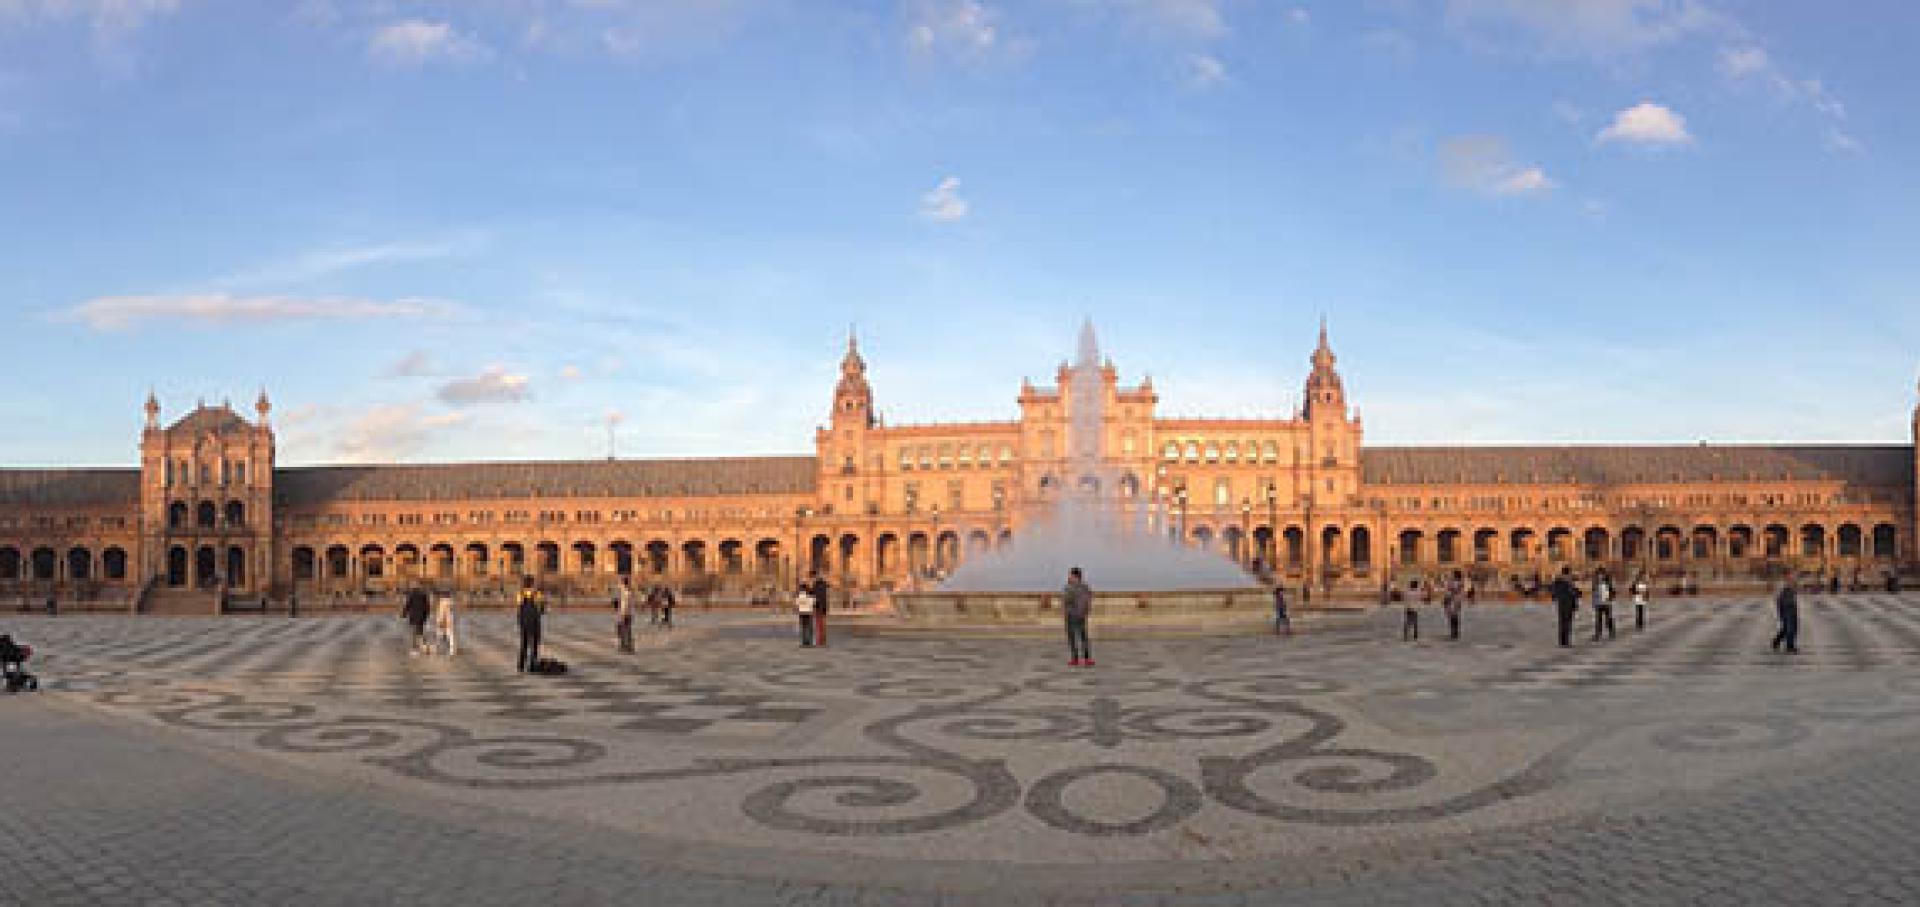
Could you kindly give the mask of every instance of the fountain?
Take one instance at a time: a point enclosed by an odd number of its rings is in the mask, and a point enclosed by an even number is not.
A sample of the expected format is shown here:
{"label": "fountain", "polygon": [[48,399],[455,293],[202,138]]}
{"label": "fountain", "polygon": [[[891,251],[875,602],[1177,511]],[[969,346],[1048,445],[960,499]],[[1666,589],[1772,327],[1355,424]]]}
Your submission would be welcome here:
{"label": "fountain", "polygon": [[1051,627],[1058,619],[1058,597],[1069,567],[1079,566],[1096,591],[1094,620],[1130,623],[1219,625],[1223,616],[1239,623],[1268,618],[1271,600],[1256,579],[1223,555],[1179,544],[1167,532],[1168,519],[1151,494],[1122,495],[1121,470],[1106,456],[1105,407],[1102,362],[1091,322],[1082,327],[1075,359],[1061,388],[1066,415],[1066,454],[1059,479],[1050,483],[1048,496],[1006,547],[971,558],[935,589],[895,595],[895,612],[909,624],[941,627],[1034,625]]}

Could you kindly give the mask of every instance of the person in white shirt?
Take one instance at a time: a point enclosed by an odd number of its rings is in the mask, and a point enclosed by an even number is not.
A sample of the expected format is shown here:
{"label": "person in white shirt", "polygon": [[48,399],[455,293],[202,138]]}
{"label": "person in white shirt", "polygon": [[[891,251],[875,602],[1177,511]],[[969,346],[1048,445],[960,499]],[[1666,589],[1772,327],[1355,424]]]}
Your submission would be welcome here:
{"label": "person in white shirt", "polygon": [[1646,616],[1650,590],[1649,584],[1643,572],[1636,575],[1631,587],[1631,593],[1635,611],[1635,622],[1636,630],[1644,630],[1646,625]]}
{"label": "person in white shirt", "polygon": [[633,603],[634,593],[630,578],[623,577],[615,590],[616,620],[616,633],[618,650],[623,653],[631,653],[635,651],[633,633],[634,608]]}
{"label": "person in white shirt", "polygon": [[442,654],[449,657],[457,654],[457,637],[453,595],[450,591],[440,591],[435,603],[434,624]]}
{"label": "person in white shirt", "polygon": [[1592,587],[1592,599],[1595,613],[1594,622],[1593,641],[1600,641],[1603,631],[1608,639],[1616,638],[1616,628],[1613,610],[1614,588],[1610,577],[1604,567],[1595,572]]}

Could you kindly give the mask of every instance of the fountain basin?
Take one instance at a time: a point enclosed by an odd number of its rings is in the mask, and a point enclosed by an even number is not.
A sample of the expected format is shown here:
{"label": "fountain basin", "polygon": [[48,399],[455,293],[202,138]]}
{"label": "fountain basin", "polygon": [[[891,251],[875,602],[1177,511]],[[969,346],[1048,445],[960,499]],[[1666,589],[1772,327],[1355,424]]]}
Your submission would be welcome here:
{"label": "fountain basin", "polygon": [[[1265,625],[1272,620],[1272,594],[1260,586],[1222,589],[1190,589],[1159,591],[1095,591],[1091,621],[1095,628],[1118,625],[1167,627],[1176,629],[1243,628],[1253,624]],[[920,629],[1058,629],[1063,618],[1060,592],[950,591],[896,593],[892,596],[893,624]]]}

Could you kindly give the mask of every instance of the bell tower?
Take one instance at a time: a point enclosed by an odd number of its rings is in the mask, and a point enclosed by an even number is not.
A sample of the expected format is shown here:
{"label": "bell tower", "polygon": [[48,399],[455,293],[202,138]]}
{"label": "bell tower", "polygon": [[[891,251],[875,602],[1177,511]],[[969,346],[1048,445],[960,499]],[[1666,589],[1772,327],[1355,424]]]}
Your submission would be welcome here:
{"label": "bell tower", "polygon": [[819,472],[818,487],[820,513],[856,514],[878,499],[878,449],[869,450],[869,436],[878,426],[872,391],[866,375],[866,364],[859,351],[856,334],[849,329],[828,425],[816,432],[816,454]]}
{"label": "bell tower", "polygon": [[1309,478],[1305,492],[1314,510],[1323,514],[1342,507],[1349,498],[1358,493],[1359,468],[1362,427],[1358,416],[1350,411],[1342,379],[1336,368],[1336,357],[1331,348],[1325,316],[1321,320],[1317,346],[1310,358],[1311,370],[1305,385],[1301,413],[1306,426],[1307,446],[1305,464]]}

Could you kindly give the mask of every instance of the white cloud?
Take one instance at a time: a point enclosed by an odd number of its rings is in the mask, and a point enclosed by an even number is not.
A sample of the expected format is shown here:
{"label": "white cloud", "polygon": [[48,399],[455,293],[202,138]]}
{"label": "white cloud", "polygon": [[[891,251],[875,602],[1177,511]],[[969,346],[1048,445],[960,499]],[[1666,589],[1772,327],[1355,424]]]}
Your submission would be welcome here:
{"label": "white cloud", "polygon": [[1777,99],[1790,104],[1805,104],[1825,121],[1824,138],[1827,146],[1834,151],[1857,151],[1859,145],[1842,127],[1847,115],[1845,105],[1817,78],[1797,79],[1787,76],[1763,48],[1746,45],[1722,48],[1717,63],[1717,69],[1728,80],[1738,83],[1753,83],[1764,85]]}
{"label": "white cloud", "polygon": [[424,238],[319,248],[228,275],[213,281],[221,287],[252,287],[303,283],[362,268],[411,262],[440,260],[470,255],[484,247],[488,240],[487,233],[475,230],[458,230],[446,234]]}
{"label": "white cloud", "polygon": [[1504,138],[1493,135],[1468,135],[1448,139],[1439,146],[1438,155],[1442,178],[1450,186],[1491,196],[1520,197],[1543,195],[1559,185],[1539,167],[1526,165],[1516,160]]}
{"label": "white cloud", "polygon": [[945,2],[922,0],[916,7],[906,32],[906,42],[910,51],[923,56],[946,56],[961,59],[976,59],[994,52],[1002,43],[996,12],[977,0],[952,0]]}
{"label": "white cloud", "polygon": [[422,319],[451,317],[459,312],[458,306],[442,301],[413,298],[385,301],[354,297],[326,297],[256,296],[210,293],[199,294],[98,297],[70,308],[63,313],[96,330],[120,330],[148,320],[204,326],[314,320]]}
{"label": "white cloud", "polygon": [[477,39],[457,31],[450,23],[411,19],[380,26],[369,38],[368,53],[375,61],[394,66],[416,66],[436,62],[471,62],[486,59],[491,53]]}
{"label": "white cloud", "polygon": [[433,375],[437,369],[430,354],[424,350],[414,350],[405,355],[386,370],[383,376],[396,378],[413,377],[425,377]]}
{"label": "white cloud", "polygon": [[1306,9],[1302,7],[1293,7],[1287,13],[1287,19],[1292,25],[1299,26],[1305,26],[1310,24],[1311,20],[1310,12]]}
{"label": "white cloud", "polygon": [[1448,26],[1475,39],[1500,46],[1518,45],[1550,57],[1584,57],[1601,59],[1634,54],[1694,35],[1730,26],[1727,20],[1700,0],[1447,0],[1444,17]]}
{"label": "white cloud", "polygon": [[1229,77],[1224,63],[1211,54],[1194,54],[1188,58],[1188,82],[1197,87],[1209,87],[1226,82]]}
{"label": "white cloud", "polygon": [[145,25],[149,20],[179,12],[182,0],[0,0],[0,22],[11,21],[54,20],[81,18],[86,19],[97,32],[127,32]]}
{"label": "white cloud", "polygon": [[1618,142],[1647,145],[1666,145],[1689,144],[1694,140],[1686,128],[1685,118],[1669,108],[1650,102],[1644,102],[1617,112],[1611,123],[1597,134],[1596,140],[1600,142]]}
{"label": "white cloud", "polygon": [[1136,26],[1155,35],[1188,40],[1213,40],[1224,36],[1229,31],[1219,0],[1108,0],[1120,9]]}
{"label": "white cloud", "polygon": [[449,405],[466,406],[493,403],[525,402],[529,395],[529,379],[526,375],[510,373],[503,366],[493,365],[483,370],[478,376],[453,380],[443,385],[437,392],[438,398]]}
{"label": "white cloud", "polygon": [[339,430],[334,452],[337,457],[348,462],[391,462],[405,459],[416,453],[442,431],[468,423],[468,414],[457,412],[428,414],[418,404],[383,404],[372,407]]}
{"label": "white cloud", "polygon": [[923,195],[920,201],[920,215],[927,220],[944,223],[961,220],[969,214],[970,205],[959,193],[960,181],[957,177],[946,176],[934,188]]}

